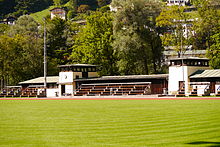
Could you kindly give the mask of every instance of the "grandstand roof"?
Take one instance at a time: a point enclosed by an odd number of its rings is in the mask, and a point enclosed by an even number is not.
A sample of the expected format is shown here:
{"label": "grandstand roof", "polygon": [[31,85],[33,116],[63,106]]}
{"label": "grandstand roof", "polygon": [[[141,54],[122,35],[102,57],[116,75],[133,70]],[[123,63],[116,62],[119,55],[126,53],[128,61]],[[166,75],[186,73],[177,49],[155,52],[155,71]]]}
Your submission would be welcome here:
{"label": "grandstand roof", "polygon": [[154,75],[134,75],[118,76],[104,76],[99,78],[85,79],[78,79],[74,81],[85,81],[89,80],[90,81],[95,80],[93,81],[97,81],[101,80],[99,81],[108,80],[119,80],[134,79],[164,79],[168,78],[168,74],[158,74]]}
{"label": "grandstand roof", "polygon": [[59,68],[64,67],[97,67],[99,65],[86,64],[71,64],[67,65],[60,65],[58,66]]}
{"label": "grandstand roof", "polygon": [[220,69],[216,69],[214,70],[199,70],[197,71],[191,75],[190,74],[190,78],[219,78],[220,76]]}
{"label": "grandstand roof", "polygon": [[[44,82],[44,77],[40,77],[36,78],[29,80],[18,83],[20,84],[43,84]],[[46,78],[48,84],[49,83],[58,83],[59,79],[59,76],[51,76]]]}

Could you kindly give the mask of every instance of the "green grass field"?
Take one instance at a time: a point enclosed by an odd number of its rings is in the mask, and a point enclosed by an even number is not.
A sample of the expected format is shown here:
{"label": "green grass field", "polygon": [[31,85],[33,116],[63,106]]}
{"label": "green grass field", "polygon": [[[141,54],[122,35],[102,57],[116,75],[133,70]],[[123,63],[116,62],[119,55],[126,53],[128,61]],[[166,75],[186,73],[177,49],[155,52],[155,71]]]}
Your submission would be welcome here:
{"label": "green grass field", "polygon": [[118,147],[140,147],[145,146],[149,147],[168,146],[172,147],[205,146],[220,147],[220,100],[0,100],[0,146],[9,147],[17,146],[22,147],[64,147],[62,146],[87,147],[111,146]]}

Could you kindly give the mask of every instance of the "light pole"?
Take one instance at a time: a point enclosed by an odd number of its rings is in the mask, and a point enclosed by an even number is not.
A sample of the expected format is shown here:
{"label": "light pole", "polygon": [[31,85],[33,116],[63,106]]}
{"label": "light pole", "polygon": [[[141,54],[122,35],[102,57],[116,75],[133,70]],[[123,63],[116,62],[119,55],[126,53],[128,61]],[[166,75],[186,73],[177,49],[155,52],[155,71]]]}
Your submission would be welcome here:
{"label": "light pole", "polygon": [[46,96],[47,82],[47,77],[46,79],[47,73],[47,57],[46,42],[46,22],[45,18],[43,18],[44,22],[44,91]]}

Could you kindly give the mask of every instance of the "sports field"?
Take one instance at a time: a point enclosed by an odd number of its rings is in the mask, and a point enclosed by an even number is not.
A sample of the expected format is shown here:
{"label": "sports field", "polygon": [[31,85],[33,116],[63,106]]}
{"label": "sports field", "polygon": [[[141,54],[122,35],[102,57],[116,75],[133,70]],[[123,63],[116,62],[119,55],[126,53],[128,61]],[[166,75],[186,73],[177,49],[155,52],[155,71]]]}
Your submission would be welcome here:
{"label": "sports field", "polygon": [[220,147],[220,100],[0,100],[0,146],[9,147],[19,146],[20,147],[67,147],[71,146],[78,147],[98,147],[102,146],[127,147],[143,147],[141,146],[152,147],[166,146],[175,147],[201,146]]}

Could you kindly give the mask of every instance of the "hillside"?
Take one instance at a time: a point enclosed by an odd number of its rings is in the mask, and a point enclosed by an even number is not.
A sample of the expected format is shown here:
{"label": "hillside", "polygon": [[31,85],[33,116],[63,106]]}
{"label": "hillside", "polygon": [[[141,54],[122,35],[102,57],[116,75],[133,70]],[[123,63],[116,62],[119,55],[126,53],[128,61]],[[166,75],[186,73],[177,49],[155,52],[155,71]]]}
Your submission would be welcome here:
{"label": "hillside", "polygon": [[63,6],[67,7],[69,10],[73,11],[77,11],[78,9],[81,5],[86,6],[88,6],[89,10],[95,10],[98,8],[108,4],[112,1],[110,0],[25,0],[27,1],[21,0],[0,0],[0,20],[2,20],[7,17],[10,16],[12,16],[17,18],[22,15],[26,14],[30,14],[32,16],[39,22],[41,22],[42,17],[44,17],[49,14],[49,10],[56,6],[62,7]]}
{"label": "hillside", "polygon": [[47,16],[48,15],[50,15],[50,10],[54,8],[56,6],[50,6],[50,7],[44,10],[34,13],[30,14],[30,16],[32,16],[38,23],[42,23],[43,22],[43,18]]}

